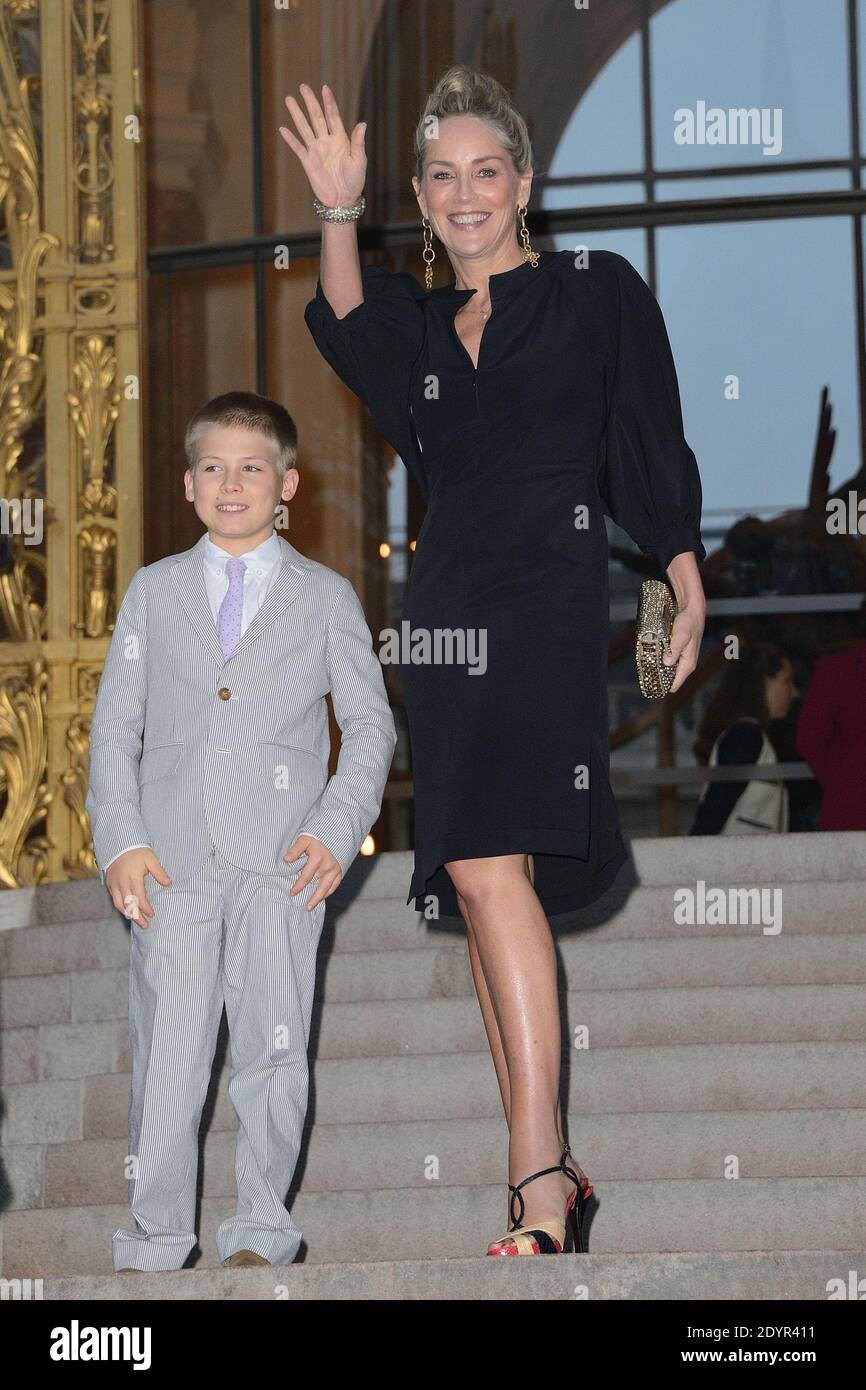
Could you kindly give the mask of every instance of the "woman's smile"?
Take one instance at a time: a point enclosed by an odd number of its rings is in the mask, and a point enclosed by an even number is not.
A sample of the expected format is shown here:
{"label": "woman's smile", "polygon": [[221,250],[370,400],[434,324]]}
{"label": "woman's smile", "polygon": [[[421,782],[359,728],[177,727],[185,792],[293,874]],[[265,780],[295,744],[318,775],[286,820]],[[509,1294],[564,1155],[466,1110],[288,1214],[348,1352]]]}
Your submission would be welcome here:
{"label": "woman's smile", "polygon": [[469,213],[449,214],[448,219],[453,225],[463,228],[472,228],[483,225],[490,216],[490,212],[479,212],[475,213]]}

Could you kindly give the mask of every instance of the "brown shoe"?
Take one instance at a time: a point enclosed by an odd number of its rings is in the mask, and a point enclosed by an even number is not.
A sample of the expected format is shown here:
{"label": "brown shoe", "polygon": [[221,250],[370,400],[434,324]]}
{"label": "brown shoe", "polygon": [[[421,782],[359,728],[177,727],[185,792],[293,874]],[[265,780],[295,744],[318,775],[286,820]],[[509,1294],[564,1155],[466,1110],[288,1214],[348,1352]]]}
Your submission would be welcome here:
{"label": "brown shoe", "polygon": [[228,1259],[228,1266],[245,1266],[268,1265],[272,1263],[255,1252],[243,1249],[236,1252]]}

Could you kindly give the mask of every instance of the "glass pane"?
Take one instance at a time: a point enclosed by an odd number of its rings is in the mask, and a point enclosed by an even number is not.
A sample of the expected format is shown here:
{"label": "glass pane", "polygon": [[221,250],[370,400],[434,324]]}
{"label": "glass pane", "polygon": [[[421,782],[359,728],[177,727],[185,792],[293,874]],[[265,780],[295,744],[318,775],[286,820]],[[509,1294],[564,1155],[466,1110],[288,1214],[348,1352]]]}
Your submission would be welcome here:
{"label": "glass pane", "polygon": [[857,70],[859,113],[859,135],[861,156],[866,154],[866,0],[857,0],[856,18],[858,49],[858,63]]}
{"label": "glass pane", "polygon": [[791,193],[849,190],[852,186],[850,169],[832,169],[834,170],[800,171],[704,178],[699,176],[677,179],[660,179],[654,184],[658,201],[671,200],[725,198],[742,198]]}
{"label": "glass pane", "polygon": [[541,204],[544,208],[553,209],[576,207],[602,207],[611,205],[628,204],[643,202],[645,197],[645,185],[639,181],[568,184],[544,187]]}
{"label": "glass pane", "polygon": [[[831,485],[845,481],[859,467],[852,221],[842,217],[659,229],[656,236],[659,295],[677,365],[686,435],[701,468],[705,515],[718,508],[737,516],[760,508],[780,511],[806,505],[821,391],[829,384],[837,438],[832,466]],[[736,377],[740,399],[726,399],[726,380]]]}
{"label": "glass pane", "polygon": [[644,164],[642,131],[640,61],[640,35],[635,31],[613,54],[585,91],[581,94],[554,153],[547,173],[554,177],[642,170]]}
{"label": "glass pane", "polygon": [[[769,169],[777,160],[793,161],[850,156],[846,0],[784,0],[724,0],[678,0],[662,7],[652,19],[651,42],[654,158],[658,170],[723,164],[758,163]],[[676,112],[684,107],[698,115],[698,102],[708,111],[718,107],[725,113],[738,108],[766,110],[769,123],[765,144],[772,145],[774,110],[781,108],[781,152],[776,155],[764,154],[761,141],[719,144],[699,143],[679,144],[675,142]]]}
{"label": "glass pane", "polygon": [[[350,133],[358,120],[367,119],[368,185],[365,189],[369,217],[381,213],[374,190],[384,186],[393,161],[391,141],[397,149],[398,122],[388,119],[384,105],[391,87],[374,88],[375,102],[370,100],[369,82],[362,87],[371,60],[371,43],[381,17],[379,6],[321,0],[314,4],[291,4],[278,9],[273,0],[258,0],[261,29],[261,133],[264,229],[269,232],[288,233],[317,229],[320,223],[313,209],[310,187],[299,160],[278,132],[281,125],[298,134],[284,101],[287,95],[293,96],[306,116],[306,105],[300,93],[301,81],[311,86],[321,102],[321,86],[326,80],[335,94],[346,130]],[[405,121],[398,137],[405,141],[404,182],[410,172],[409,157],[413,127]],[[402,48],[393,40],[389,59],[398,71]]]}
{"label": "glass pane", "polygon": [[219,241],[251,235],[253,223],[249,6],[246,0],[222,0],[216,5],[203,6],[191,0],[151,0],[142,6],[145,41],[145,79],[148,240],[151,247]]}
{"label": "glass pane", "polygon": [[[272,0],[259,0],[262,34],[262,140],[265,229],[277,232],[309,230],[316,226],[308,185],[298,160],[278,135],[278,125],[291,123],[283,101],[289,92],[300,100],[299,83],[307,80],[318,93],[325,77],[336,94],[347,131],[361,118],[367,119],[368,182],[365,190],[368,220],[421,220],[412,188],[414,129],[434,80],[459,56],[479,49],[478,24],[498,26],[498,19],[474,14],[472,7],[417,2],[378,6],[322,1],[278,10]],[[554,76],[542,48],[513,39],[514,52],[489,63],[478,57],[478,66],[491,68],[509,87],[534,136],[536,178],[533,199],[538,206],[545,177],[617,172],[641,166],[642,139],[640,109],[639,51],[632,0],[619,0],[615,27],[598,11],[578,12],[568,4],[544,20],[545,45],[558,45],[558,67]],[[512,26],[524,25],[535,41],[538,25],[529,5]],[[589,82],[588,89],[574,112],[571,105]],[[554,143],[560,151],[548,165]]]}
{"label": "glass pane", "polygon": [[186,465],[183,444],[186,426],[191,415],[210,398],[227,390],[256,390],[254,277],[250,266],[150,276],[148,283],[148,312],[149,372],[145,402],[149,493],[152,504],[145,508],[147,561],[188,548],[198,539],[202,529],[191,504],[183,498],[182,480]]}
{"label": "glass pane", "polygon": [[624,255],[646,280],[647,275],[646,262],[646,231],[641,228],[628,228],[620,230],[601,229],[588,231],[584,230],[557,234],[552,240],[554,249],[558,251],[572,250],[576,253],[579,248],[586,247],[590,249],[606,249]]}

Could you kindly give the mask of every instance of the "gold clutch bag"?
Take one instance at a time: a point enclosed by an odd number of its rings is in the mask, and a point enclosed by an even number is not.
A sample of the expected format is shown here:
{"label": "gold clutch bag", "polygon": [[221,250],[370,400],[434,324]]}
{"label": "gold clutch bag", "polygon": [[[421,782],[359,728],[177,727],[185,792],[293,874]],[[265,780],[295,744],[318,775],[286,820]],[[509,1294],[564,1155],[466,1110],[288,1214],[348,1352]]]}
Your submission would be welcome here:
{"label": "gold clutch bag", "polygon": [[669,645],[673,623],[678,611],[675,599],[666,583],[660,580],[646,580],[641,584],[637,622],[636,645],[636,663],[641,693],[648,699],[663,698],[669,691],[676,673],[676,665],[668,667],[663,664],[662,657]]}

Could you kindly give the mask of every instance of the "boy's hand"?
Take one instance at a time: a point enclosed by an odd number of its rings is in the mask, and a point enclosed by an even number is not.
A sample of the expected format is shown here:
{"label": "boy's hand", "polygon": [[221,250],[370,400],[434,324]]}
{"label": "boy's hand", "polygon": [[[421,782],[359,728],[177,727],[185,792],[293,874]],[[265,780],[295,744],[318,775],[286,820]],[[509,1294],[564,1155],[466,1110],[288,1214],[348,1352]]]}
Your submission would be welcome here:
{"label": "boy's hand", "polygon": [[305,906],[307,911],[312,911],[323,899],[331,894],[341,881],[342,871],[338,861],[322,842],[310,836],[301,834],[281,857],[289,864],[306,852],[307,861],[290,892],[293,896],[314,877],[318,879],[318,887]]}
{"label": "boy's hand", "polygon": [[172,880],[150,848],[136,848],[123,853],[114,860],[106,872],[106,884],[109,888],[114,905],[122,914],[146,929],[150,923],[141,919],[144,912],[153,917],[154,911],[147,898],[144,886],[145,873],[151,873],[160,884],[167,886]]}

